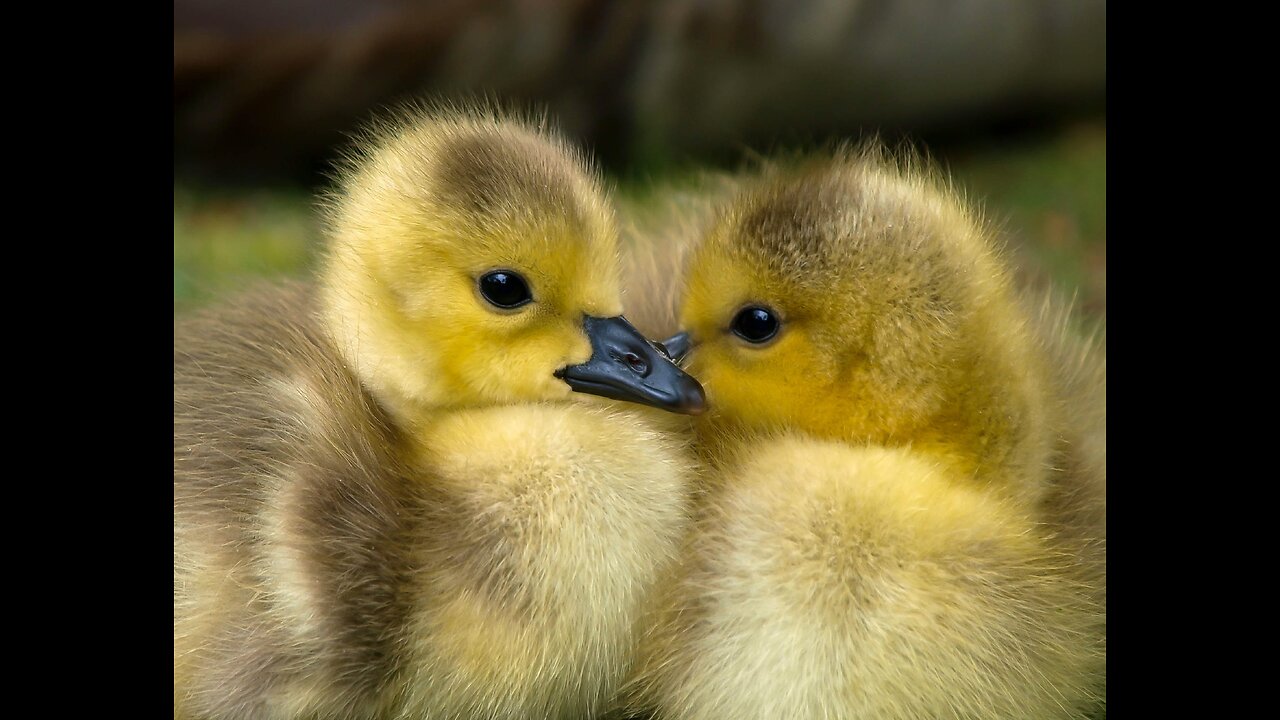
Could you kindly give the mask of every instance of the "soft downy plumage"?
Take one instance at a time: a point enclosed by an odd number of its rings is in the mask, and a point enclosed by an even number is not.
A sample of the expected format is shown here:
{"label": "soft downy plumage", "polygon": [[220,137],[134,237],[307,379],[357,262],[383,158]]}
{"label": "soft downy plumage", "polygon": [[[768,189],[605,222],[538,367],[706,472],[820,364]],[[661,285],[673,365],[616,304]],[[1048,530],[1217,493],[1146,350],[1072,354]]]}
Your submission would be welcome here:
{"label": "soft downy plumage", "polygon": [[631,280],[641,291],[627,313],[650,332],[689,331],[694,345],[686,365],[706,386],[709,411],[694,424],[703,471],[695,506],[696,524],[645,641],[645,663],[630,684],[629,707],[665,718],[1080,718],[1105,706],[1105,345],[1076,335],[1061,304],[1015,287],[991,230],[953,189],[914,159],[896,160],[869,144],[819,157],[766,165],[727,193],[713,180],[714,199],[701,204],[686,196],[653,242],[638,238],[632,268],[661,268],[646,252],[683,256],[684,274],[656,273]]}
{"label": "soft downy plumage", "polygon": [[263,288],[191,317],[175,318],[174,379],[174,694],[176,718],[506,718],[591,716],[613,694],[632,662],[640,618],[660,574],[672,562],[685,525],[689,467],[683,417],[572,391],[576,389],[696,413],[702,390],[618,317],[622,310],[614,214],[588,162],[541,123],[478,109],[410,110],[363,136],[326,208],[329,246],[316,283]]}

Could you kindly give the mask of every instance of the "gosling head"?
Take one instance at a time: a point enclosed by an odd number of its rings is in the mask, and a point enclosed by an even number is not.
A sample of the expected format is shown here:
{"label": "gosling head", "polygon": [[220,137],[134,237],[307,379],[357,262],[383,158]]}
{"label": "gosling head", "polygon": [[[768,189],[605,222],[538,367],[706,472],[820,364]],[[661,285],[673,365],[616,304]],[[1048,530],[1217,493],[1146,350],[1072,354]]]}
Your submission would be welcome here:
{"label": "gosling head", "polygon": [[329,332],[360,379],[391,411],[410,415],[435,408],[568,400],[574,391],[639,402],[679,412],[699,413],[703,400],[700,385],[675,367],[659,346],[649,343],[622,318],[615,220],[598,180],[581,154],[552,134],[526,123],[482,113],[439,111],[405,118],[371,132],[362,150],[350,160],[328,208],[330,246],[321,283],[322,311]]}
{"label": "gosling head", "polygon": [[[893,165],[875,151],[860,149],[791,169],[769,171],[726,206],[691,257],[681,321],[694,343],[688,367],[705,385],[709,399],[708,424],[762,429],[793,428],[824,438],[892,444],[968,443],[967,454],[976,464],[1007,461],[1026,425],[1031,374],[1019,354],[1020,321],[1009,300],[1008,283],[985,229],[949,191],[928,176]],[[683,351],[680,336],[667,343]]]}

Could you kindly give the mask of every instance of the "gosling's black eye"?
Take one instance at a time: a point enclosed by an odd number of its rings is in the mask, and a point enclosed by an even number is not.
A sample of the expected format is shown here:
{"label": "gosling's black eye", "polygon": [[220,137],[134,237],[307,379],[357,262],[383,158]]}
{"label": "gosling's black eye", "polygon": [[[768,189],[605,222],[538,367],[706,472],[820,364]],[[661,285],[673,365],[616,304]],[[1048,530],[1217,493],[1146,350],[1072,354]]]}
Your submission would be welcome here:
{"label": "gosling's black eye", "polygon": [[496,270],[483,275],[479,280],[479,288],[481,293],[488,302],[500,308],[509,309],[519,307],[532,301],[532,295],[526,282],[519,274],[508,270]]}
{"label": "gosling's black eye", "polygon": [[777,315],[770,309],[759,306],[752,306],[743,309],[735,316],[731,324],[731,328],[734,333],[746,340],[753,343],[763,343],[774,337],[778,332],[780,325]]}

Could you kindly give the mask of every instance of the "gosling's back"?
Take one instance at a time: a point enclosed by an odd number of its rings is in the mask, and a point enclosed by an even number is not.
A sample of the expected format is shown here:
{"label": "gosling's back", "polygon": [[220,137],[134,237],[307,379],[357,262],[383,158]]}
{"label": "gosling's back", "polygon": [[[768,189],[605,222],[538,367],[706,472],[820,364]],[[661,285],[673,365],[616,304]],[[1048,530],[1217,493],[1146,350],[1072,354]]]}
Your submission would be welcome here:
{"label": "gosling's back", "polygon": [[[255,292],[219,309],[175,324],[174,377],[175,709],[178,716],[264,717],[302,712],[315,703],[352,717],[363,717],[389,700],[382,696],[394,672],[405,610],[399,590],[405,568],[400,562],[408,498],[395,451],[396,434],[377,405],[345,367],[315,321],[307,287],[290,285]],[[264,707],[265,698],[282,698],[283,707]],[[322,678],[324,685],[304,686]]]}

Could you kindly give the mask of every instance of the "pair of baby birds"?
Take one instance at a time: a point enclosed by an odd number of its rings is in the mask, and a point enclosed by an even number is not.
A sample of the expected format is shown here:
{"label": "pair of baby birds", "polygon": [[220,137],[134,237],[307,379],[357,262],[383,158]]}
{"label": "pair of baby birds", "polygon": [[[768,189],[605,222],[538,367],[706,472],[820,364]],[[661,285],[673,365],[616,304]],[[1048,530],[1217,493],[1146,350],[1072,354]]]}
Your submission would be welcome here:
{"label": "pair of baby birds", "polygon": [[[1030,303],[1013,285],[991,232],[942,182],[870,147],[764,169],[712,204],[704,231],[641,251],[686,257],[681,278],[642,269],[663,264],[622,259],[620,230],[601,182],[583,155],[540,124],[483,110],[439,109],[409,114],[373,129],[327,203],[328,251],[315,284],[283,285],[246,296],[175,324],[174,701],[176,718],[1081,718],[1105,710],[1105,349],[1076,340],[1053,304]],[[649,327],[682,331],[663,344],[647,340],[622,315],[650,318]],[[678,327],[658,328],[668,298],[678,297]]]}

